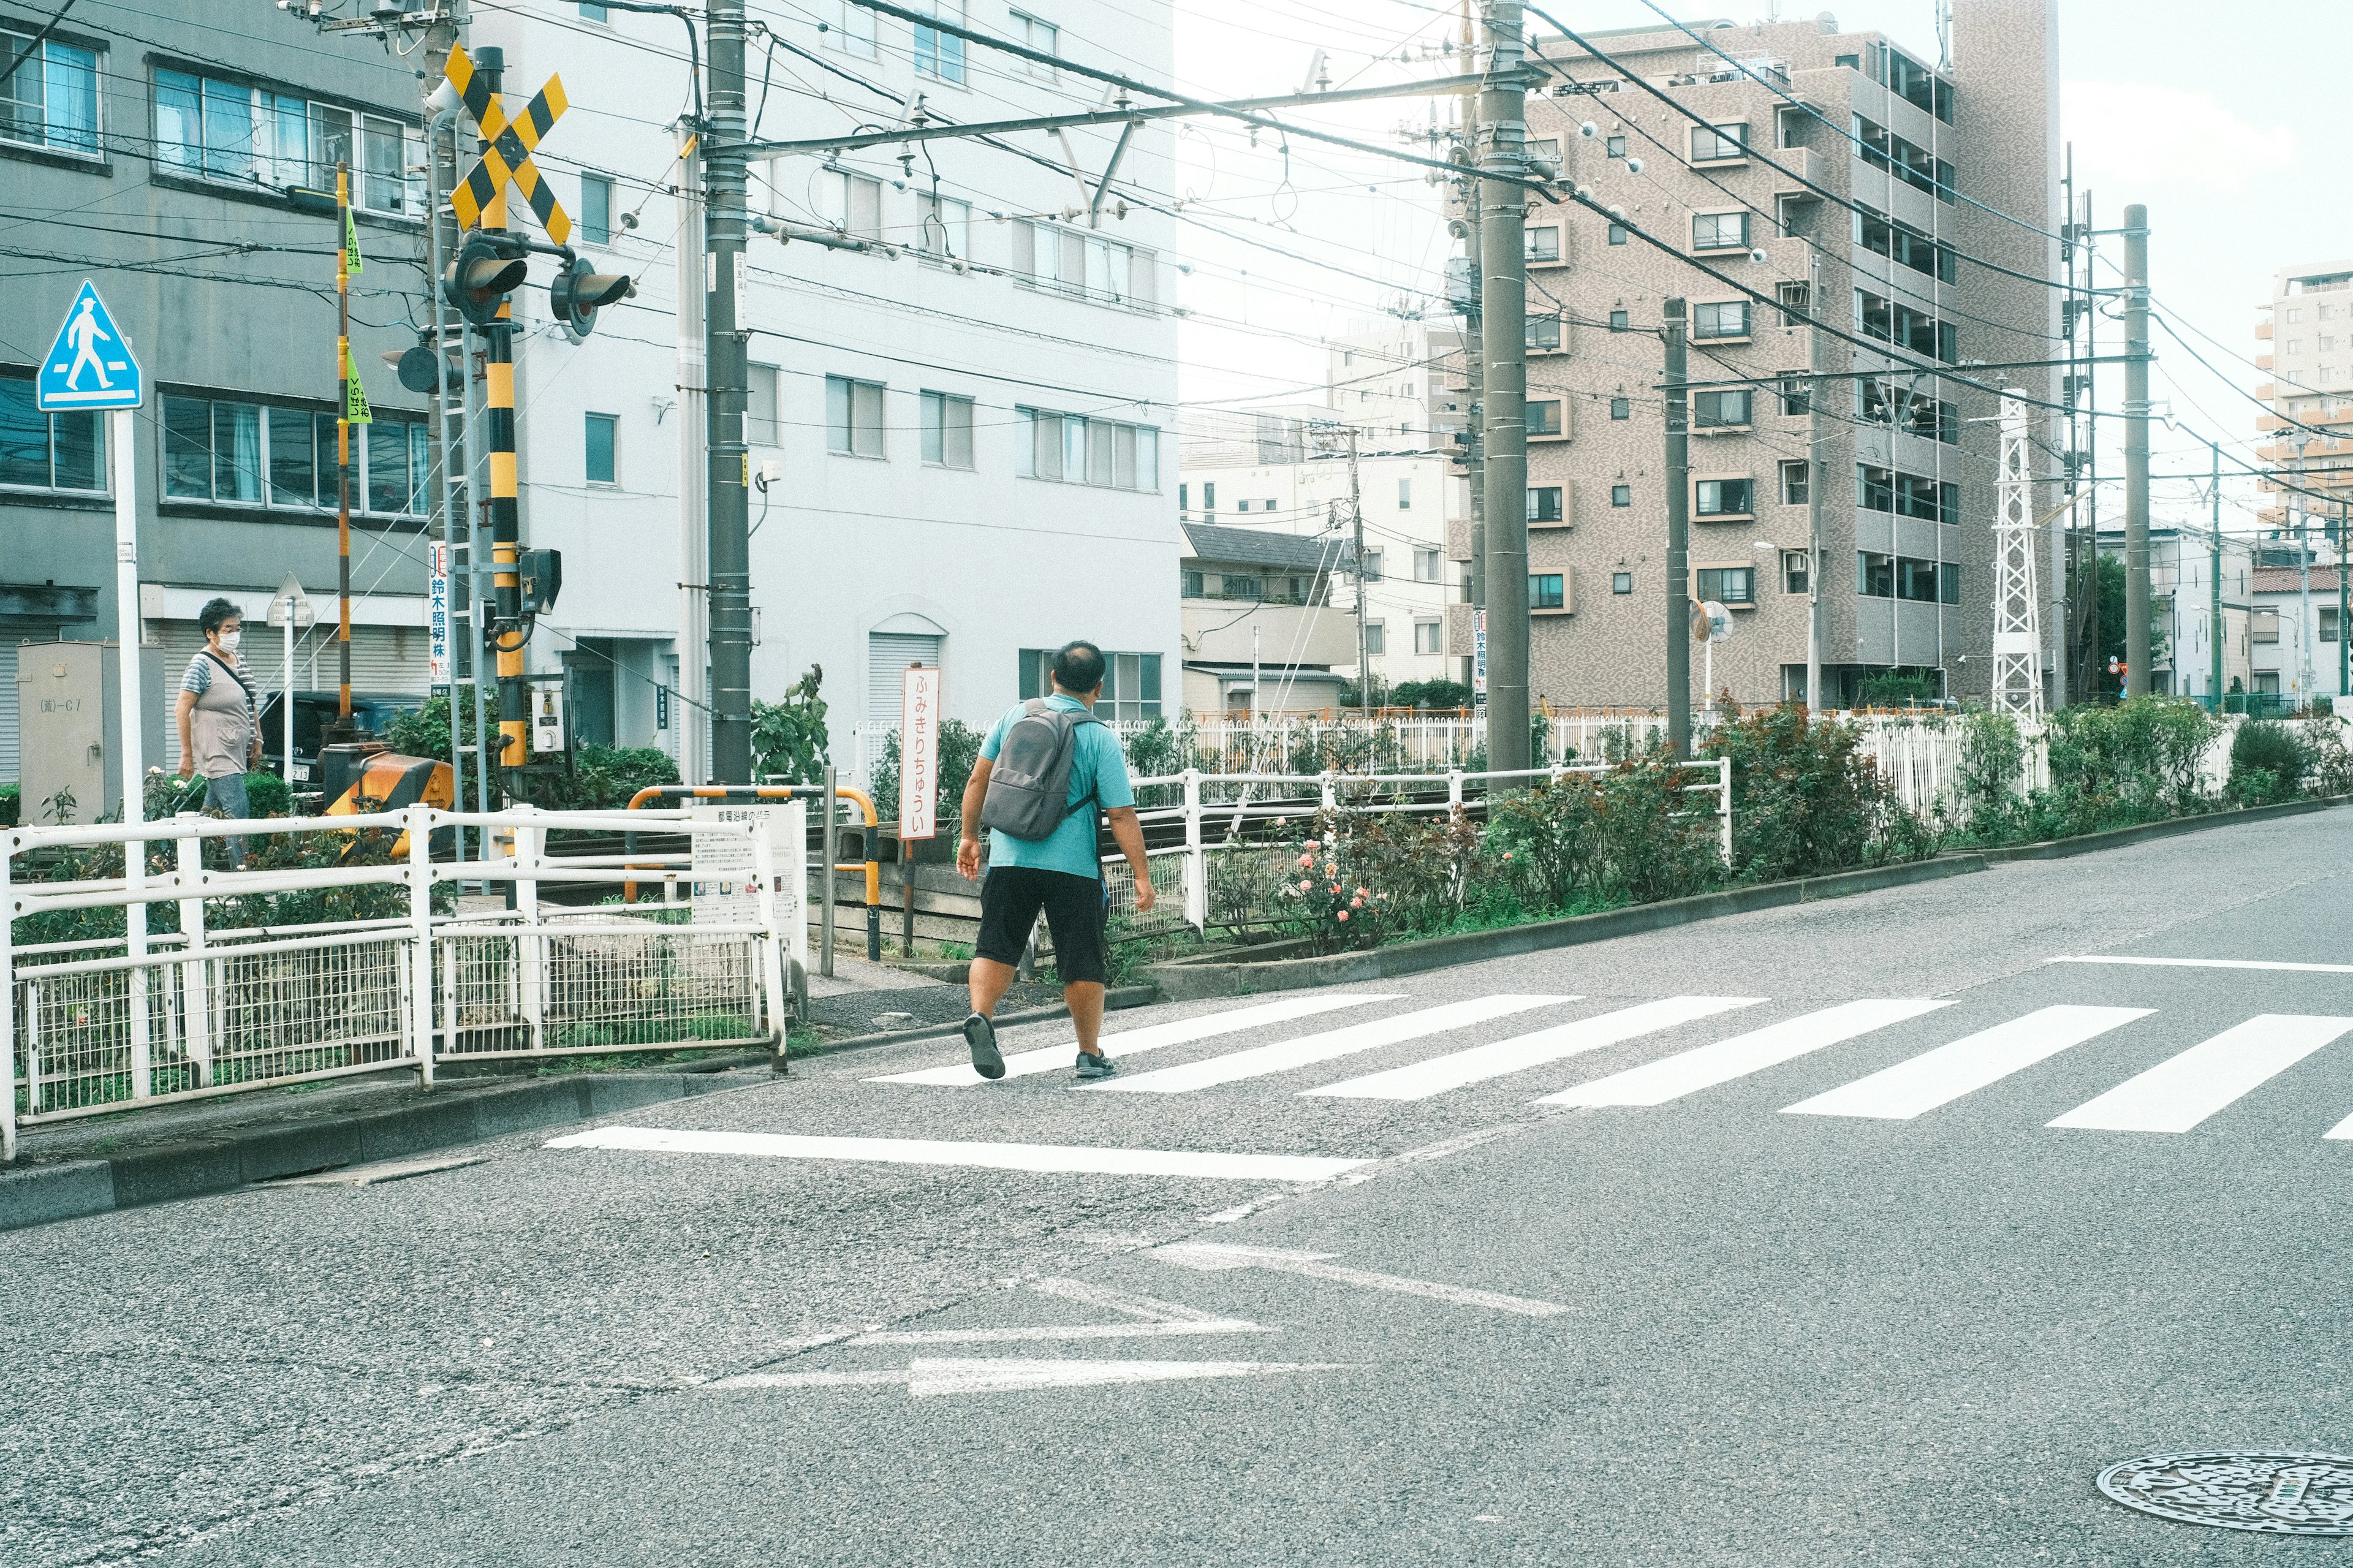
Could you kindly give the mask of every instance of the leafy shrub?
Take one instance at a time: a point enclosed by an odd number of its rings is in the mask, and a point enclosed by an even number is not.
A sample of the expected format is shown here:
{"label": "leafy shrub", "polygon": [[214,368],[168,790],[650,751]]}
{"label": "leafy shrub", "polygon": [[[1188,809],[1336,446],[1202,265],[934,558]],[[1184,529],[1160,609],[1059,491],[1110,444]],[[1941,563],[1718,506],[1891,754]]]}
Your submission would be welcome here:
{"label": "leafy shrub", "polygon": [[1934,834],[1902,805],[1874,762],[1859,750],[1862,733],[1846,722],[1818,721],[1802,704],[1787,703],[1730,716],[1718,723],[1700,746],[1701,755],[1732,760],[1734,837],[1733,872],[1738,880],[1757,882],[1923,858],[1936,848]]}
{"label": "leafy shrub", "polygon": [[1390,693],[1389,701],[1391,706],[1424,710],[1462,710],[1470,707],[1472,700],[1472,689],[1465,683],[1441,679],[1418,682],[1409,681],[1398,684]]}
{"label": "leafy shrub", "polygon": [[21,785],[15,783],[0,784],[0,827],[12,827],[20,826],[21,796]]}
{"label": "leafy shrub", "polygon": [[2306,777],[2308,788],[2320,796],[2332,797],[2353,794],[2353,750],[2346,745],[2344,727],[2332,714],[2311,718],[2302,726],[2301,734],[2311,760]]}
{"label": "leafy shrub", "polygon": [[813,664],[777,703],[769,703],[754,699],[751,704],[754,782],[821,783],[829,744],[826,703],[820,694],[822,668]]}
{"label": "leafy shrub", "polygon": [[2041,837],[2066,837],[2158,819],[2206,807],[2200,778],[2205,752],[2220,732],[2221,721],[2194,702],[2147,695],[2113,706],[2084,705],[2058,710],[2048,719],[2046,740],[2051,784],[2031,802],[2033,830]]}
{"label": "leafy shrub", "polygon": [[1936,680],[1926,676],[1890,674],[1866,678],[1862,683],[1860,696],[1862,703],[1867,707],[1889,707],[1936,700],[1938,696]]}
{"label": "leafy shrub", "polygon": [[2006,713],[1982,709],[1968,714],[1962,722],[1961,742],[1956,772],[1962,817],[1971,830],[1981,835],[1998,835],[2022,811],[2018,787],[2025,755],[2025,742],[2015,720]]}
{"label": "leafy shrub", "polygon": [[2228,790],[2231,798],[2243,805],[2263,805],[2287,799],[2297,794],[2315,759],[2308,742],[2288,724],[2272,721],[2248,719],[2241,724],[2232,740]]}

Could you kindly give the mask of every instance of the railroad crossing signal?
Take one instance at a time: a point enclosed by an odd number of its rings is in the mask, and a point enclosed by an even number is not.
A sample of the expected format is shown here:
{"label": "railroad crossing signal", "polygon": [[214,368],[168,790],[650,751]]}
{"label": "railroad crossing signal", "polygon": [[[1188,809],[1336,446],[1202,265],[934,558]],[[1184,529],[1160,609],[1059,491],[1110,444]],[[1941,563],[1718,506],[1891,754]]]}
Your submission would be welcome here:
{"label": "railroad crossing signal", "polygon": [[475,228],[511,183],[523,197],[553,243],[566,244],[572,224],[530,156],[567,105],[559,76],[552,76],[515,121],[511,121],[462,47],[452,49],[445,73],[489,143],[476,164],[452,192],[453,206],[463,228]]}

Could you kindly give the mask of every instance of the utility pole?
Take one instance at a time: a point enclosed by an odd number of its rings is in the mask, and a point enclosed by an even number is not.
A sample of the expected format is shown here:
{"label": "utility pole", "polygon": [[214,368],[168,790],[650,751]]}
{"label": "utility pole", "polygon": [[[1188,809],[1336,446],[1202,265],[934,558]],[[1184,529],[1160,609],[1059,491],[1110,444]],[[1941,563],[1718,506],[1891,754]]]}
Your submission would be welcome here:
{"label": "utility pole", "polygon": [[1522,9],[1519,0],[1488,0],[1483,20],[1489,56],[1478,105],[1481,173],[1488,177],[1482,194],[1481,226],[1485,520],[1488,575],[1488,754],[1491,770],[1509,773],[1530,766],[1529,685],[1530,645],[1526,514],[1525,188],[1514,183],[1524,175],[1525,135]]}
{"label": "utility pole", "polygon": [[2126,668],[2125,695],[2127,699],[2149,694],[2151,676],[2149,510],[2147,217],[2145,205],[2132,204],[2125,207],[2126,277]]}
{"label": "utility pole", "polygon": [[1369,715],[1373,709],[1373,675],[1369,663],[1369,642],[1363,564],[1365,558],[1364,520],[1361,506],[1358,463],[1358,426],[1347,426],[1349,491],[1356,564],[1356,605],[1359,662],[1358,687],[1361,710]]}
{"label": "utility pole", "polygon": [[[2088,471],[2084,477],[2084,526],[2089,543],[2088,571],[2084,580],[2087,606],[2088,640],[2084,653],[2083,697],[2094,704],[2105,691],[2097,510],[2099,498],[2097,472],[2097,324],[2101,314],[2092,304],[2094,298],[2088,288],[2084,292],[2084,399],[2093,415],[2085,423],[2089,437],[2082,445]],[[2087,279],[2095,280],[2096,274],[2092,192],[2084,192],[2082,224],[2085,248],[2084,269]]]}
{"label": "utility pole", "polygon": [[2213,697],[2212,710],[2219,715],[2223,710],[2222,697],[2224,626],[2221,580],[2223,559],[2221,506],[2219,442],[2210,441],[2211,458],[2211,533],[2210,568],[2210,689]]}
{"label": "utility pole", "polygon": [[1483,328],[1478,296],[1483,288],[1480,261],[1480,184],[1473,180],[1466,182],[1469,190],[1466,243],[1472,294],[1465,312],[1466,395],[1464,426],[1468,439],[1466,453],[1467,484],[1472,549],[1470,597],[1473,611],[1474,650],[1471,661],[1474,681],[1478,674],[1477,622],[1487,605],[1486,514],[1483,415],[1485,394]]}
{"label": "utility pole", "polygon": [[[2338,639],[2339,696],[2353,694],[2353,640],[2349,640],[2348,634],[2353,634],[2353,581],[2348,581],[2347,556],[2347,522],[2345,504],[2337,502],[2336,568],[2338,589],[2339,631]],[[2219,486],[2216,515],[2219,519]]]}
{"label": "utility pole", "polygon": [[679,231],[673,242],[677,267],[677,369],[680,517],[679,521],[680,568],[679,697],[674,714],[681,780],[691,784],[710,781],[707,689],[709,635],[707,601],[709,534],[702,475],[708,426],[703,280],[705,249],[696,127],[681,127],[681,170],[678,188]]}
{"label": "utility pole", "polygon": [[748,533],[749,458],[744,426],[747,378],[746,257],[745,0],[711,0],[706,11],[710,71],[702,154],[707,228],[705,278],[708,463],[708,565],[712,713],[710,776],[717,784],[752,783]]}
{"label": "utility pole", "polygon": [[[1822,455],[1825,437],[1825,384],[1819,378],[1822,366],[1822,335],[1818,327],[1809,326],[1809,367],[1816,375],[1810,383],[1808,491],[1809,551],[1806,704],[1815,713],[1825,709],[1821,683],[1822,612],[1820,584],[1823,572],[1822,508],[1827,479]],[[1820,277],[1820,247],[1810,247],[1808,315],[1819,321],[1824,310]]]}
{"label": "utility pole", "polygon": [[1688,398],[1686,391],[1685,300],[1672,297],[1663,302],[1666,549],[1664,569],[1668,741],[1673,756],[1687,759],[1690,750],[1690,649],[1692,606],[1689,592],[1688,538]]}
{"label": "utility pole", "polygon": [[[2297,522],[2295,533],[2299,554],[2299,582],[2300,602],[2297,645],[2299,658],[2298,679],[2298,707],[2308,706],[2314,683],[2314,668],[2310,650],[2314,631],[2311,601],[2310,568],[2311,553],[2308,543],[2310,509],[2307,499],[2300,490],[2293,497]],[[2310,438],[2307,433],[2298,430],[2295,438],[2297,458],[2296,468],[2299,485],[2305,470],[2304,453]]]}

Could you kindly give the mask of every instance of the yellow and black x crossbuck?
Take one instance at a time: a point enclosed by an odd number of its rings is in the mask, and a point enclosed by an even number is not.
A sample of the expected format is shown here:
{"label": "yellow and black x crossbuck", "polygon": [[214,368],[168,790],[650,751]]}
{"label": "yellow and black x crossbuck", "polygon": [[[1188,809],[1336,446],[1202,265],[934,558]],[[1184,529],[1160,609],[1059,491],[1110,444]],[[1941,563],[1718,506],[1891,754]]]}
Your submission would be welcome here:
{"label": "yellow and black x crossbuck", "polygon": [[503,224],[499,204],[506,185],[512,183],[527,203],[553,243],[566,244],[572,223],[530,156],[567,106],[559,75],[552,76],[516,120],[509,121],[499,100],[462,47],[451,51],[446,73],[488,142],[478,163],[452,192],[453,205],[463,228],[478,227],[488,212],[495,224]]}

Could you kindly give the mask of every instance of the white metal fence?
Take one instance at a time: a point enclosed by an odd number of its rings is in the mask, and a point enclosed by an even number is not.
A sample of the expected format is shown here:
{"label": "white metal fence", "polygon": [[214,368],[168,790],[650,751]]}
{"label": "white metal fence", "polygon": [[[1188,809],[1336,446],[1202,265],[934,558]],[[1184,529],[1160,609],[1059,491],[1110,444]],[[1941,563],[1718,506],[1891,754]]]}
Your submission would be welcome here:
{"label": "white metal fence", "polygon": [[[783,1028],[790,958],[777,896],[787,874],[754,825],[677,812],[470,814],[415,807],[373,816],[231,822],[189,815],[147,825],[8,828],[0,858],[0,1158],[14,1158],[16,1127],[149,1104],[398,1067],[430,1083],[439,1061],[772,1042]],[[756,920],[697,922],[688,903],[569,909],[542,901],[543,885],[620,883],[625,868],[691,863],[691,856],[592,857],[550,850],[551,831],[639,832],[656,826],[666,832],[749,838],[757,886]],[[370,888],[404,889],[405,915],[265,927],[216,925],[206,906],[220,900]],[[297,835],[326,863],[248,871],[206,866],[205,845],[234,837],[253,840]],[[121,910],[126,935],[19,944],[17,921],[76,910]],[[512,908],[483,914],[436,912],[436,889],[461,883],[513,887]],[[433,862],[432,834],[452,826],[476,828],[508,853],[488,860]],[[383,864],[343,865],[331,852],[366,835],[406,835],[406,852]],[[176,905],[177,931],[150,933],[144,913],[154,905]],[[92,854],[121,858],[107,876],[59,858]],[[163,845],[174,849],[169,870],[146,864]]]}

